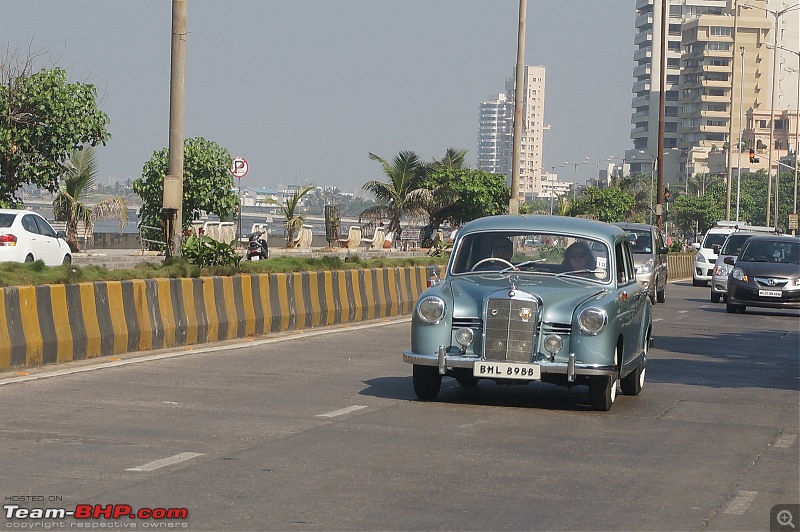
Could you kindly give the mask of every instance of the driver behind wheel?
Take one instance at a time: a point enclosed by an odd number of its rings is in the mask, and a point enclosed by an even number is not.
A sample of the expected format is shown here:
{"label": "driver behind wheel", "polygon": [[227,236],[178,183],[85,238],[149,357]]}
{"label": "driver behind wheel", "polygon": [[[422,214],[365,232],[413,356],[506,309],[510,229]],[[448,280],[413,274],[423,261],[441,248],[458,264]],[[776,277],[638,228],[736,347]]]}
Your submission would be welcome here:
{"label": "driver behind wheel", "polygon": [[[494,236],[489,245],[485,258],[486,262],[479,265],[477,269],[482,270],[501,270],[507,268],[513,256],[514,250],[513,243],[508,237],[502,236]],[[486,260],[495,258],[500,260]]]}

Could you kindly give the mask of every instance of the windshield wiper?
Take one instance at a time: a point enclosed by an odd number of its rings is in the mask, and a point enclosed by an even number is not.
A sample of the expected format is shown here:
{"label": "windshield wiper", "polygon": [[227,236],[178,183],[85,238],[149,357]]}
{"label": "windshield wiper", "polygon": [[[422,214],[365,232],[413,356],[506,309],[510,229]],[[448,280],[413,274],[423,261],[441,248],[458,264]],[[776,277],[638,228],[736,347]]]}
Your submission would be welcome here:
{"label": "windshield wiper", "polygon": [[530,260],[524,261],[515,265],[511,267],[507,267],[499,271],[501,273],[505,273],[509,271],[514,271],[518,270],[522,267],[530,265],[536,263],[543,262],[547,259],[542,258],[540,259]]}

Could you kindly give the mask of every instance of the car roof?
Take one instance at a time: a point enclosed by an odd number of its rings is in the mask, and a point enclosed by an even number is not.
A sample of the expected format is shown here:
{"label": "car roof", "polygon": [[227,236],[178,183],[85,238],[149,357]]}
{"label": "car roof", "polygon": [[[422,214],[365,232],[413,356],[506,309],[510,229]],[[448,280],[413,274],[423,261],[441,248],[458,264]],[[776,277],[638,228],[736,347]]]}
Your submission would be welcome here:
{"label": "car roof", "polygon": [[624,231],[620,228],[604,222],[574,217],[543,215],[498,215],[484,217],[468,222],[459,229],[458,238],[470,233],[489,231],[527,231],[575,233],[599,239],[606,239],[612,236],[624,236]]}
{"label": "car roof", "polygon": [[772,235],[757,234],[749,239],[749,242],[756,242],[760,241],[773,242],[795,242],[800,243],[800,237],[787,235],[780,235],[776,234]]}

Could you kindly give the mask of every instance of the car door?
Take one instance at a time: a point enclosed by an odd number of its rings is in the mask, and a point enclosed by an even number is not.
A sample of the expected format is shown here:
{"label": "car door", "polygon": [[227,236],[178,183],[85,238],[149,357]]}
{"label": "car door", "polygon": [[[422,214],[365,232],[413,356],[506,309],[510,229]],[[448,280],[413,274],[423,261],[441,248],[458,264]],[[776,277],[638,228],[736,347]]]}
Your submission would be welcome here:
{"label": "car door", "polygon": [[64,251],[54,229],[49,224],[45,219],[40,216],[35,216],[35,221],[38,227],[41,236],[39,237],[42,241],[43,253],[41,257],[47,265],[61,265],[63,260]]}
{"label": "car door", "polygon": [[633,256],[628,238],[620,238],[615,245],[615,256],[617,264],[617,296],[616,300],[619,332],[623,335],[623,352],[621,356],[620,364],[624,365],[632,360],[639,351],[639,339],[641,335],[641,323],[645,301],[648,299],[647,292],[636,280]]}
{"label": "car door", "polygon": [[21,223],[24,233],[22,236],[27,242],[30,253],[35,260],[45,260],[47,244],[41,234],[33,213],[27,213],[22,216]]}

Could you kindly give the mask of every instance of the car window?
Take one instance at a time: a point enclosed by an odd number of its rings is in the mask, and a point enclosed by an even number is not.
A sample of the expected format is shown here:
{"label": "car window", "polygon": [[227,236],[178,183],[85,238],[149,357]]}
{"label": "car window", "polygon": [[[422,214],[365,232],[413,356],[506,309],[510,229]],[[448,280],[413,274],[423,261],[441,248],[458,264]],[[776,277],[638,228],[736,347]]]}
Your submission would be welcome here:
{"label": "car window", "polygon": [[451,273],[456,275],[476,272],[497,271],[508,268],[510,264],[519,265],[519,273],[541,273],[573,275],[601,282],[609,282],[609,247],[602,241],[578,235],[554,234],[538,232],[504,231],[485,231],[487,232],[465,234],[458,242],[451,261]]}
{"label": "car window", "polygon": [[630,242],[630,247],[632,252],[638,254],[651,253],[653,248],[651,234],[649,230],[628,230],[626,233]]}
{"label": "car window", "polygon": [[35,219],[35,216],[31,214],[27,214],[23,216],[21,223],[24,229],[29,232],[35,234],[39,234],[40,231]]}
{"label": "car window", "polygon": [[739,259],[743,262],[764,262],[794,264],[798,262],[800,255],[800,242],[780,241],[748,240],[742,250]]}
{"label": "car window", "polygon": [[16,214],[10,213],[0,213],[0,227],[11,227],[16,217]]}
{"label": "car window", "polygon": [[46,220],[38,216],[34,217],[39,229],[39,231],[42,235],[54,237],[56,236],[56,233]]}
{"label": "car window", "polygon": [[630,256],[630,245],[624,241],[618,241],[615,246],[616,267],[615,272],[617,281],[619,285],[627,284],[633,276],[629,265],[626,265],[626,256],[628,262],[632,262]]}
{"label": "car window", "polygon": [[705,238],[702,247],[711,249],[715,245],[723,245],[724,241],[728,234],[722,233],[708,233]]}
{"label": "car window", "polygon": [[739,254],[743,245],[752,235],[747,233],[736,233],[730,235],[726,240],[719,254],[735,256]]}

